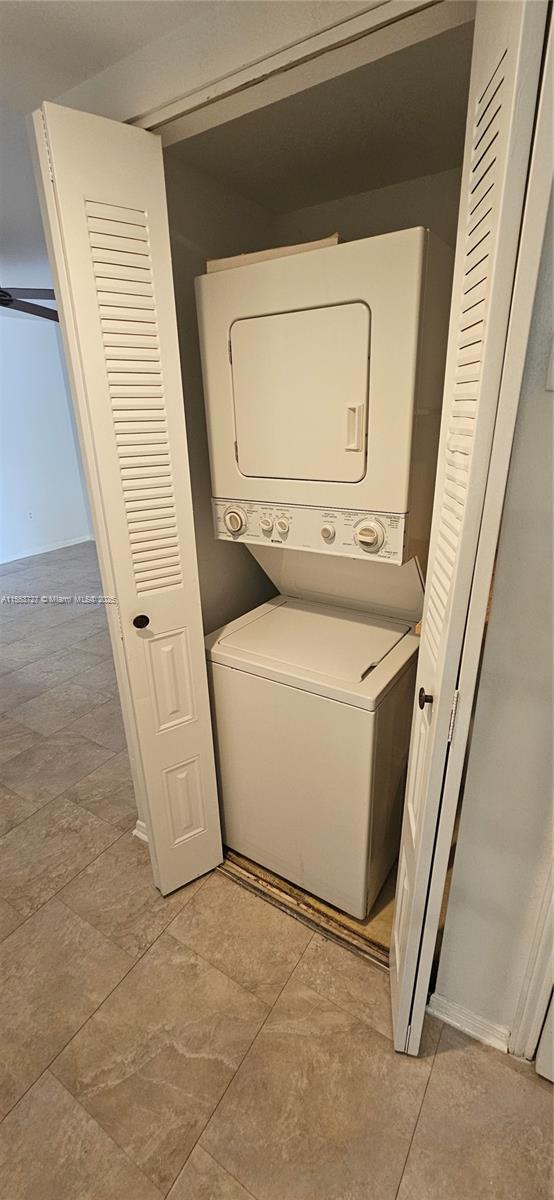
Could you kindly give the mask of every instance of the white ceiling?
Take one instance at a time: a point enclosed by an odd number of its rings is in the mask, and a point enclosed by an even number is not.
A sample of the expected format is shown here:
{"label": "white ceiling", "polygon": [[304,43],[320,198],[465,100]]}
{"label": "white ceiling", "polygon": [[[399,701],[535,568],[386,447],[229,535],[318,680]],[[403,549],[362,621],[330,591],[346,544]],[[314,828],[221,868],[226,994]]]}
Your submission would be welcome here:
{"label": "white ceiling", "polygon": [[293,96],[209,130],[171,147],[166,153],[178,157],[277,214],[455,168],[462,163],[474,24],[468,23]]}
{"label": "white ceiling", "polygon": [[55,99],[67,90],[155,39],[182,25],[200,8],[219,7],[215,0],[0,0],[0,102],[13,110],[28,113],[45,99]]}

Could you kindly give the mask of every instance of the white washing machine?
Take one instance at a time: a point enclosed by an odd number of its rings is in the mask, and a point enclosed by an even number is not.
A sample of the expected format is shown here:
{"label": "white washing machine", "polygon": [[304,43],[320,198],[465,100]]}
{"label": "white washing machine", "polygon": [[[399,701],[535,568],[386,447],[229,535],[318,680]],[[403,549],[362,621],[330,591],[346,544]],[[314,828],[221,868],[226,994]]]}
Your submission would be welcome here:
{"label": "white washing machine", "polygon": [[197,300],[211,466],[215,535],[245,544],[278,588],[280,596],[207,638],[224,839],[227,845],[358,918],[365,918],[398,852],[418,642],[412,627],[421,616],[423,587],[415,554],[425,564],[428,544],[448,320],[451,252],[426,230],[414,229],[215,272],[197,280]]}
{"label": "white washing machine", "polygon": [[409,624],[346,608],[280,596],[208,637],[207,646],[214,715],[224,843],[356,918],[365,918],[398,854],[418,641]]}

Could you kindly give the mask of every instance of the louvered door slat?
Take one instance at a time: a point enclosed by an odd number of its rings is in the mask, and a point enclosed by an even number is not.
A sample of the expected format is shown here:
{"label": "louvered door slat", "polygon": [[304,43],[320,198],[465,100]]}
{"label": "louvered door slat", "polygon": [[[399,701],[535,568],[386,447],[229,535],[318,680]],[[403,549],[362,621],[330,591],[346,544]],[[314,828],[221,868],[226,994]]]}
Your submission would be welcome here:
{"label": "louvered door slat", "polygon": [[[110,318],[101,313],[102,318],[101,323],[102,332],[105,334],[119,334],[124,336],[125,340],[123,343],[120,338],[115,344],[133,344],[130,339],[132,335],[138,335],[142,338],[156,339],[156,327],[154,322],[150,321],[143,321],[131,319],[125,320]],[[142,341],[137,344],[146,345],[152,344],[148,341]],[[106,343],[106,345],[114,343]]]}
{"label": "louvered door slat", "polygon": [[[93,262],[101,261],[100,256],[95,252],[109,249],[127,255],[135,255],[138,260],[148,256],[147,243],[141,239],[130,236],[120,239],[115,232],[111,234],[91,232],[89,236],[89,241]],[[113,261],[123,261],[116,256]],[[127,257],[126,261],[130,261]]]}
{"label": "louvered door slat", "polygon": [[[132,358],[130,350],[124,349],[127,356],[114,370],[111,345],[103,337],[108,383],[127,519],[130,523],[138,514],[144,520],[146,529],[155,520],[166,533],[176,531],[175,504],[172,482],[160,350],[149,350],[150,360],[145,371],[142,358]],[[145,211],[120,209],[97,200],[86,200],[85,208],[98,312],[103,329],[106,318],[119,314],[123,321],[134,322],[140,310],[148,310],[153,335],[159,348],[157,316],[155,303],[147,217]],[[182,581],[182,569],[178,548],[168,561],[161,561],[155,571],[145,571],[142,558],[143,542],[139,539],[130,543],[135,582],[142,596],[147,592],[148,586],[165,587]],[[153,445],[166,452],[167,473],[161,486],[152,486],[151,474],[141,476],[140,467],[136,469],[132,487],[125,472],[128,448],[132,447],[137,456],[144,456]],[[129,238],[141,243],[141,283],[132,283],[125,279]],[[107,244],[115,253],[112,266],[118,269],[119,278],[105,279],[95,258],[96,247]],[[118,262],[117,248],[123,257]],[[145,399],[149,407],[141,407]],[[151,407],[157,399],[157,408]]]}
{"label": "louvered door slat", "polygon": [[[124,692],[124,712],[137,784],[143,800],[156,879],[165,894],[216,865],[222,858],[183,407],[160,142],[151,134],[78,112],[47,104],[35,120],[43,184],[58,269],[57,291],[81,430],[84,459],[92,482],[92,501],[106,593],[116,592],[121,622],[111,621],[115,656]],[[147,627],[135,628],[133,618],[143,612],[150,618]]]}
{"label": "louvered door slat", "polygon": [[[479,406],[482,366],[486,345],[486,324],[491,268],[494,254],[499,202],[499,164],[505,153],[505,141],[508,131],[507,122],[503,120],[503,97],[506,57],[504,51],[476,107],[466,205],[467,217],[467,230],[461,274],[462,279],[459,327],[455,334],[457,345],[462,347],[463,353],[457,353],[453,375],[453,404],[446,443],[446,465],[442,501],[444,530],[443,535],[453,552],[447,579],[447,594],[440,608],[442,622],[448,610],[448,598],[454,575],[461,525],[453,527],[447,502],[448,470],[452,468],[469,476],[474,441],[475,421]],[[431,568],[428,604],[437,612],[436,593],[439,585]],[[432,657],[436,666],[440,643],[441,624],[435,624]],[[488,197],[487,210],[475,221],[477,210],[484,196]],[[463,418],[458,416],[458,404],[464,404]],[[463,506],[466,493],[458,498]],[[486,115],[487,119],[486,130],[482,124]],[[465,336],[471,329],[471,341]]]}
{"label": "louvered door slat", "polygon": [[138,253],[133,253],[127,246],[124,250],[116,243],[115,249],[100,246],[96,243],[91,246],[92,258],[95,272],[101,273],[100,269],[106,264],[114,264],[120,270],[126,267],[142,270],[148,269],[148,264],[145,260],[144,248]]}
{"label": "louvered door slat", "polygon": [[391,955],[394,1041],[397,1050],[418,1051],[458,795],[456,790],[446,791],[450,721],[461,656],[497,404],[530,145],[546,10],[541,0],[526,5],[515,0],[509,4],[478,4],[469,102],[436,488],[416,691],[432,697],[432,705],[415,703]]}
{"label": "louvered door slat", "polygon": [[[122,277],[112,279],[103,275],[96,269],[95,274],[100,298],[106,295],[108,303],[116,303],[116,298],[125,297],[153,297],[152,283],[146,278],[142,280],[132,280]],[[139,300],[122,300],[121,303],[132,304],[138,304]],[[154,307],[144,302],[143,307]]]}
{"label": "louvered door slat", "polygon": [[103,202],[96,204],[89,200],[87,203],[87,213],[90,218],[100,218],[129,223],[133,225],[144,227],[144,213],[139,209],[127,208],[123,206],[110,205]]}
{"label": "louvered door slat", "polygon": [[[166,536],[177,531],[160,350],[152,351],[145,371],[143,358],[132,358],[130,350],[126,350],[127,357],[114,371],[111,344],[104,342],[108,385],[128,528],[136,530],[136,519],[140,516],[143,530],[150,530],[153,522]],[[98,309],[101,322],[120,311],[121,318],[133,322],[139,309],[150,310],[153,336],[159,346],[158,330],[146,213],[137,209],[132,212],[132,222],[123,221],[118,210],[99,201],[87,201],[85,205]],[[165,588],[183,582],[179,547],[176,541],[171,554],[158,559],[155,563],[144,559],[145,539],[135,537],[129,542],[137,592],[144,597],[151,588]],[[127,267],[124,260],[113,264],[121,273],[120,279],[105,281],[94,258],[94,250],[99,234],[108,238],[111,249],[120,247],[122,255],[126,254],[130,237],[141,241],[143,248],[142,282],[134,284],[122,278]],[[148,475],[135,466],[131,484],[126,466],[128,448],[132,447],[137,456],[145,456],[152,446],[166,453],[166,475],[157,485],[151,474],[152,468],[146,468]]]}
{"label": "louvered door slat", "polygon": [[141,263],[141,266],[127,265],[117,261],[117,255],[114,262],[104,262],[94,261],[95,257],[93,254],[93,264],[95,277],[101,281],[100,285],[107,291],[106,284],[108,280],[121,280],[127,282],[135,282],[139,284],[150,278],[149,270],[148,266]]}

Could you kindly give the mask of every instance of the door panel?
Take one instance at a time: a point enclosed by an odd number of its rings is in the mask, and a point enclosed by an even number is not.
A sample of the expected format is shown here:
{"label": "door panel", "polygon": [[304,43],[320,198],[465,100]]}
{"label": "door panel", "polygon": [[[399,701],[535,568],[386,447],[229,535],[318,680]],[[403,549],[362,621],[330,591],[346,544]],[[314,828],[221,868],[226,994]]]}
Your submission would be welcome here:
{"label": "door panel", "polygon": [[[448,857],[442,849],[449,844],[458,798],[457,791],[444,798],[443,787],[457,699],[456,689],[498,401],[533,126],[547,6],[538,3],[478,4],[477,9],[440,442],[429,563],[415,699],[391,963],[391,983],[395,1049],[418,1053]],[[441,856],[435,854],[439,827],[441,836]]]}
{"label": "door panel", "polygon": [[352,302],[236,320],[231,327],[232,372],[238,466],[243,476],[342,482],[359,482],[365,474],[368,391],[370,312],[366,303]]}
{"label": "door panel", "polygon": [[110,622],[126,725],[141,790],[156,878],[164,894],[216,865],[222,859],[178,347],[173,293],[161,145],[156,136],[91,115],[47,104],[34,117],[39,185],[64,335],[105,591],[115,591],[120,623]]}

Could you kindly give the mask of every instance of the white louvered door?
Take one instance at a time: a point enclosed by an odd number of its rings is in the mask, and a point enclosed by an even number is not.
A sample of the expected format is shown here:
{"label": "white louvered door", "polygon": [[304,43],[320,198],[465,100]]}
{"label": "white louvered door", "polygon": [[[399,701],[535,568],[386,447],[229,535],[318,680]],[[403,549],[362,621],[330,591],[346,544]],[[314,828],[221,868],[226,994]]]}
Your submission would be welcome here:
{"label": "white louvered door", "polygon": [[116,594],[119,622],[112,613],[110,624],[125,721],[138,790],[143,802],[155,877],[165,894],[216,865],[221,859],[221,843],[203,637],[161,149],[159,138],[141,130],[47,103],[34,117],[37,173],[92,510],[105,592]]}
{"label": "white louvered door", "polygon": [[429,563],[415,699],[391,953],[391,986],[395,1049],[418,1054],[458,796],[458,786],[446,787],[449,748],[458,699],[456,690],[495,421],[531,142],[546,14],[546,5],[486,1],[477,8],[441,431]]}

